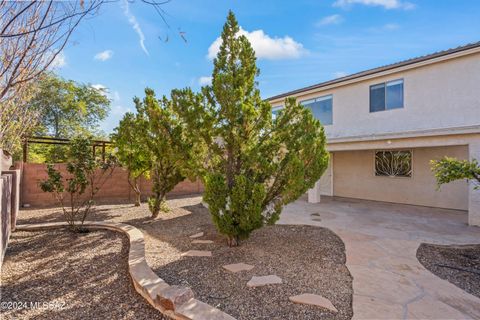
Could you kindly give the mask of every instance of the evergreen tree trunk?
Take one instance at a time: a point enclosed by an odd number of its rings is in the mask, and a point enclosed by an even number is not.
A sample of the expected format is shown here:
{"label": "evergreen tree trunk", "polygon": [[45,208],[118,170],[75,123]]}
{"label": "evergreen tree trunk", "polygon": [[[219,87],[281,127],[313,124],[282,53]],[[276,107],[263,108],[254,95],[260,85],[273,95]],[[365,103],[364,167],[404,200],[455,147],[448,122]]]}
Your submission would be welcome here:
{"label": "evergreen tree trunk", "polygon": [[134,189],[133,187],[135,194],[135,202],[134,206],[136,206],[136,207],[141,205],[141,194],[140,187],[138,183],[138,178],[137,176],[134,180]]}
{"label": "evergreen tree trunk", "polygon": [[166,198],[165,194],[160,193],[155,195],[151,202],[151,207],[150,207],[153,219],[157,218],[161,210],[164,209],[164,211],[168,211],[166,205]]}
{"label": "evergreen tree trunk", "polygon": [[139,190],[135,190],[135,204],[133,204],[137,207],[141,205],[141,194]]}
{"label": "evergreen tree trunk", "polygon": [[134,206],[136,207],[141,205],[141,192],[140,187],[138,183],[138,180],[140,176],[134,177],[132,177],[132,175],[130,171],[129,170],[128,177],[128,182],[132,190],[134,191],[135,195],[135,199]]}
{"label": "evergreen tree trunk", "polygon": [[228,235],[227,242],[230,248],[231,247],[236,247],[240,245],[240,241],[238,236],[231,236],[233,235],[229,236]]}
{"label": "evergreen tree trunk", "polygon": [[153,219],[157,218],[162,208],[162,202],[166,200],[166,193],[163,186],[161,176],[161,171],[158,163],[154,165],[153,172],[153,178],[152,176],[153,184],[152,190],[154,195],[148,199],[149,208],[152,214]]}

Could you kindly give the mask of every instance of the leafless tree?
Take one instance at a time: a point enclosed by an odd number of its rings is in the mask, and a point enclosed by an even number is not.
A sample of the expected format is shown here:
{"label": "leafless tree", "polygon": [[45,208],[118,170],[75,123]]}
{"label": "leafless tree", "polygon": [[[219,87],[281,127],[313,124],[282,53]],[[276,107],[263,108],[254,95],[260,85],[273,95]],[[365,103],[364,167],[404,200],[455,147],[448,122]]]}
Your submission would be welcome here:
{"label": "leafless tree", "polygon": [[[41,1],[12,1],[0,0],[0,149],[11,150],[18,142],[25,133],[29,131],[36,122],[38,110],[33,110],[28,104],[29,99],[35,92],[35,80],[45,72],[60,56],[72,34],[83,20],[96,15],[101,6],[119,0]],[[165,19],[165,12],[162,5],[170,1],[139,0],[145,4],[151,5],[161,17],[165,24],[169,27]]]}

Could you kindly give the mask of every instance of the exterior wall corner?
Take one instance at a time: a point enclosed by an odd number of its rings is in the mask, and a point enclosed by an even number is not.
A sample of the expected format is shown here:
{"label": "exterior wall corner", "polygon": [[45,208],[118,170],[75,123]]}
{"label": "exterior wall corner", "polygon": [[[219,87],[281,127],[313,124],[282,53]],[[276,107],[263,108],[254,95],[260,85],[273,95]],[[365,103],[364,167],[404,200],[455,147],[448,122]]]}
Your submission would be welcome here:
{"label": "exterior wall corner", "polygon": [[[474,181],[469,181],[469,194],[468,217],[468,221],[469,225],[476,226],[480,226],[480,189],[475,189],[476,185]],[[471,160],[476,159],[480,161],[480,141],[476,141],[469,144],[469,159]]]}

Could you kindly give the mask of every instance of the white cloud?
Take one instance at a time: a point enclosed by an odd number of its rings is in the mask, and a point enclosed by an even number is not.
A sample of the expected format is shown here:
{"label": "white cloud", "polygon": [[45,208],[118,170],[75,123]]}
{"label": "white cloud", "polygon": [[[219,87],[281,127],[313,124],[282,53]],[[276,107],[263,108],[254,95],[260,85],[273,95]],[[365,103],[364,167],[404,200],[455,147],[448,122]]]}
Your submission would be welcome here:
{"label": "white cloud", "polygon": [[415,8],[415,4],[408,2],[400,0],[336,0],[332,6],[339,7],[348,7],[354,4],[360,4],[370,6],[381,6],[387,9],[402,9],[409,10]]}
{"label": "white cloud", "polygon": [[[60,53],[58,53],[50,65],[51,68],[61,68],[65,66],[66,66],[66,57],[62,50]],[[50,58],[51,60],[51,55]]]}
{"label": "white cloud", "polygon": [[335,24],[339,24],[344,21],[342,16],[338,14],[334,14],[334,15],[327,16],[318,21],[315,25],[318,27],[319,26],[330,25]]}
{"label": "white cloud", "polygon": [[118,91],[113,91],[112,95],[111,93],[111,97],[114,101],[118,101],[120,100],[120,96]]}
{"label": "white cloud", "polygon": [[210,76],[203,76],[198,79],[198,81],[199,85],[203,86],[206,85],[210,85],[212,81],[212,77]]}
{"label": "white cloud", "polygon": [[129,22],[136,33],[138,34],[139,38],[140,45],[143,51],[148,55],[149,55],[149,53],[145,46],[145,37],[141,28],[135,16],[130,12],[128,0],[123,0],[121,5],[125,16],[127,17]]}
{"label": "white cloud", "polygon": [[94,58],[96,60],[105,61],[109,59],[113,56],[113,51],[111,50],[107,50],[100,52],[95,55]]}
{"label": "white cloud", "polygon": [[113,101],[120,101],[120,95],[118,91],[113,91],[112,93],[109,89],[109,88],[102,84],[92,84],[91,87],[95,89],[100,90],[104,93],[107,98]]}
{"label": "white cloud", "polygon": [[393,31],[400,29],[400,25],[395,23],[388,23],[381,26],[380,26],[373,27],[366,29],[372,32],[379,33],[381,33]]}
{"label": "white cloud", "polygon": [[386,24],[382,27],[386,30],[396,30],[400,28],[401,27],[397,24],[393,23],[389,23],[387,24]]}
{"label": "white cloud", "polygon": [[107,87],[101,84],[91,84],[93,85],[89,85],[93,88],[99,90],[106,90],[107,88]]}
{"label": "white cloud", "polygon": [[[302,56],[306,51],[301,43],[296,42],[295,40],[288,36],[281,38],[276,37],[272,39],[269,35],[265,34],[263,30],[257,30],[250,32],[244,30],[240,27],[239,35],[245,35],[250,42],[255,52],[257,58],[262,59],[269,59],[273,60],[295,58]],[[219,51],[221,43],[221,38],[219,37],[209,46],[207,58],[213,59]]]}
{"label": "white cloud", "polygon": [[347,72],[341,71],[336,71],[338,72],[334,72],[333,77],[334,75],[334,79],[335,79],[347,76],[348,74]]}
{"label": "white cloud", "polygon": [[115,105],[111,110],[112,115],[123,116],[125,113],[133,111],[130,108],[119,105]]}

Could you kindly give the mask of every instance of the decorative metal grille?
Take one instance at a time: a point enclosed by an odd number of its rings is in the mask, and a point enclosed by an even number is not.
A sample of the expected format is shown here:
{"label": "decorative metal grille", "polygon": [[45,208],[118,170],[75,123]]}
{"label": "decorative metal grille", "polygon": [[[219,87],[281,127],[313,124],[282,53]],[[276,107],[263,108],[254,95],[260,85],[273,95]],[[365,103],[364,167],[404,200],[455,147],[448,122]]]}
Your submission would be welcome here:
{"label": "decorative metal grille", "polygon": [[375,151],[375,175],[378,176],[403,177],[412,177],[412,152],[409,150],[387,150],[383,151]]}

